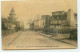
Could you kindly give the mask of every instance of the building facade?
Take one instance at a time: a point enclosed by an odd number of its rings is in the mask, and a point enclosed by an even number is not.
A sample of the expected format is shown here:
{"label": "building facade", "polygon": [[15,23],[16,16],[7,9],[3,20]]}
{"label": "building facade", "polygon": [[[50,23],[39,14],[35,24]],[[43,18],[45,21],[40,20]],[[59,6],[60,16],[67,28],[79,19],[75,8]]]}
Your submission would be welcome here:
{"label": "building facade", "polygon": [[[56,33],[62,33],[63,30],[62,30],[64,26],[61,24],[65,24],[67,16],[67,12],[61,11],[55,11],[57,12],[52,12],[51,20],[50,25],[51,30],[52,28],[51,32]],[[56,30],[56,31],[55,32],[55,30]]]}
{"label": "building facade", "polygon": [[67,11],[69,12],[61,11],[52,12],[51,20],[50,27],[53,31],[54,34],[55,32],[54,28],[55,30],[56,28],[56,33],[61,34],[70,33],[71,28],[75,28],[76,26],[76,19],[74,18],[77,18],[77,14],[76,16],[75,13],[70,9]]}
{"label": "building facade", "polygon": [[17,19],[15,11],[13,7],[12,8],[9,14],[8,19],[9,24],[8,25],[8,29],[11,30],[16,31],[17,27]]}
{"label": "building facade", "polygon": [[47,33],[51,33],[64,34],[69,34],[70,32],[70,30],[78,28],[77,27],[77,13],[74,13],[72,9],[69,9],[68,12],[62,11],[58,11],[52,12],[52,13],[51,17],[50,15],[42,15],[41,18],[42,19],[34,20],[33,24],[34,23],[32,26],[35,26],[32,28],[37,29],[43,29],[43,31]]}
{"label": "building facade", "polygon": [[2,30],[3,32],[1,33],[6,34],[4,33],[8,34],[11,34],[20,30],[23,26],[22,24],[21,26],[22,23],[18,21],[17,20],[16,14],[14,9],[13,6],[10,12],[8,17],[7,18],[3,18],[2,16]]}
{"label": "building facade", "polygon": [[[43,19],[37,19],[39,20],[35,20],[32,24],[32,25],[34,28],[34,30],[43,30],[43,29],[45,25],[45,20]],[[33,25],[34,23],[34,27]]]}

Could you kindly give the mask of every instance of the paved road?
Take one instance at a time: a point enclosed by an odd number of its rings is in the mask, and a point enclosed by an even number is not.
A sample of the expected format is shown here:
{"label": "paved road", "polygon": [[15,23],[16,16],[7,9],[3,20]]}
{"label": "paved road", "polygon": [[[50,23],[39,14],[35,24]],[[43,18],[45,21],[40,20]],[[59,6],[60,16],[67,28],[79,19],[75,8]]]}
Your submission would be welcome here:
{"label": "paved road", "polygon": [[54,49],[59,48],[75,48],[75,46],[70,45],[56,40],[52,39],[49,38],[41,35],[37,32],[33,31],[28,31],[30,30],[26,31],[21,31],[23,32],[19,33],[19,35],[13,42],[12,41],[10,45],[5,48],[8,49],[12,49],[10,48],[17,49],[42,49],[40,48],[45,49],[45,48],[48,49],[56,48]]}

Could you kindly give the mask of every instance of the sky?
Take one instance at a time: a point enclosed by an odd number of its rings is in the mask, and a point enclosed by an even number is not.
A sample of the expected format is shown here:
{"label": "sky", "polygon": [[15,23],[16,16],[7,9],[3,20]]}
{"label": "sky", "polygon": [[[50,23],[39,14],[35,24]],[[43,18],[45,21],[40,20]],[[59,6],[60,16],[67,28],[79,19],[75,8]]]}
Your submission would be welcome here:
{"label": "sky", "polygon": [[40,17],[42,15],[51,15],[52,12],[57,11],[63,11],[63,10],[67,12],[69,8],[70,9],[74,9],[73,10],[76,14],[77,10],[77,0],[27,0],[23,1],[2,1],[1,4],[1,16],[3,16],[7,18],[9,15],[9,13],[12,8],[12,5],[14,9],[17,17],[20,22],[21,20],[24,24],[26,29],[27,28],[29,27],[29,24],[27,24],[33,20],[37,19],[37,17]]}

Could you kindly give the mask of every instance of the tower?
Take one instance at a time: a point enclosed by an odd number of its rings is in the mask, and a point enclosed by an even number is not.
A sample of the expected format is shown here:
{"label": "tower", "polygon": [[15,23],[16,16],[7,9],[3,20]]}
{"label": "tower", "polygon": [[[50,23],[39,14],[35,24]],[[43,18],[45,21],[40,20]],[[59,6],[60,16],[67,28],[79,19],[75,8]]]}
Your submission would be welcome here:
{"label": "tower", "polygon": [[11,11],[10,11],[8,19],[10,23],[15,23],[17,21],[16,18],[17,20],[16,15],[14,8],[12,7]]}
{"label": "tower", "polygon": [[67,19],[67,24],[71,27],[75,27],[75,23],[74,14],[72,9],[70,9],[68,10]]}

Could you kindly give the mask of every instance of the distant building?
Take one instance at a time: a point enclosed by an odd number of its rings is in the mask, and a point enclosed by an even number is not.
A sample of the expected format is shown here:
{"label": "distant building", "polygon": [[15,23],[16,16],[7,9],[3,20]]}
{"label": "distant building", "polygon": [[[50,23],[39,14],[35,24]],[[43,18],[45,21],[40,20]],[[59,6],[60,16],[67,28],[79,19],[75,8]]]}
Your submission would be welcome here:
{"label": "distant building", "polygon": [[34,22],[32,23],[30,23],[30,29],[33,30],[34,28]]}
{"label": "distant building", "polygon": [[23,22],[19,21],[18,24],[19,22],[19,26],[17,27],[20,27],[20,30],[24,30],[24,26]]}
{"label": "distant building", "polygon": [[60,34],[70,33],[70,30],[73,29],[77,28],[77,14],[72,11],[74,10],[70,9],[69,8],[68,12],[62,11],[58,11],[52,12],[52,16],[48,15],[43,15],[42,14],[41,19],[35,20],[34,21],[30,26],[31,29],[40,30],[41,28],[44,32],[48,33],[47,32],[51,33],[55,33]]}
{"label": "distant building", "polygon": [[50,25],[49,26],[50,22],[49,19],[50,21],[50,16],[48,15],[43,15],[42,14],[41,19],[35,20],[30,24],[30,29],[39,30],[46,30],[46,27],[48,29]]}
{"label": "distant building", "polygon": [[45,23],[43,19],[37,19],[39,20],[35,20],[32,24],[34,24],[34,30],[43,30],[43,29],[45,25]]}

